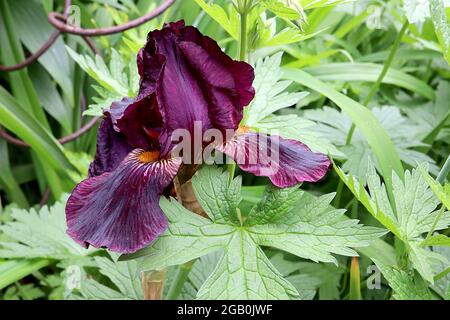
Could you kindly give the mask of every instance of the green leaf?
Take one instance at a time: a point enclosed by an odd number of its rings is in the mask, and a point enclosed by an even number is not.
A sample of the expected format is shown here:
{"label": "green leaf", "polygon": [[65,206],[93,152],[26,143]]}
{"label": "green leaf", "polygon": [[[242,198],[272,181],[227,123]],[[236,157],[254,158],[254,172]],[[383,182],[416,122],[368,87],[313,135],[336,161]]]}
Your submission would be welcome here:
{"label": "green leaf", "polygon": [[11,286],[7,288],[3,296],[3,300],[33,300],[47,296],[41,289],[37,287],[32,283],[23,285],[16,282],[15,286]]}
{"label": "green leaf", "polygon": [[[11,8],[12,14],[15,20],[21,22],[15,24],[19,36],[22,41],[30,52],[36,52],[55,30],[48,22],[47,15],[40,4],[33,1],[17,0]],[[70,61],[64,47],[64,41],[60,36],[52,46],[51,50],[47,50],[38,60],[45,69],[59,85],[69,100],[71,105],[74,103],[73,98],[74,96],[71,75]],[[36,91],[39,95],[39,90]]]}
{"label": "green leaf", "polygon": [[102,57],[96,55],[95,60],[87,55],[82,55],[77,53],[66,45],[66,49],[69,54],[85,72],[97,82],[100,86],[93,86],[100,96],[93,99],[97,104],[91,105],[88,110],[83,114],[87,115],[98,116],[102,115],[102,111],[107,107],[109,108],[112,102],[120,100],[125,96],[132,97],[136,96],[138,89],[138,77],[136,63],[126,63],[122,57],[118,54],[116,50],[111,49],[111,59],[108,67]]}
{"label": "green leaf", "polygon": [[241,200],[241,177],[237,177],[229,184],[228,172],[223,172],[223,170],[214,166],[206,166],[193,177],[192,182],[197,199],[208,215],[215,223],[238,223],[239,220],[237,215],[238,205]]}
{"label": "green leaf", "polygon": [[270,11],[276,15],[281,18],[284,18],[290,20],[298,20],[304,17],[303,16],[298,10],[297,10],[289,6],[284,2],[279,0],[260,0],[259,3],[266,9]]}
{"label": "green leaf", "polygon": [[318,291],[319,300],[328,300],[339,299],[340,295],[339,291],[341,278],[345,270],[343,267],[338,267],[333,264],[325,263],[316,263],[300,261],[294,261],[283,258],[283,254],[279,253],[271,257],[271,261],[275,266],[286,278],[290,282],[295,286],[303,300],[312,300]]}
{"label": "green leaf", "polygon": [[[141,270],[154,270],[184,263],[223,248],[224,254],[214,271],[199,290],[197,298],[222,299],[286,299],[299,296],[295,290],[270,263],[259,246],[271,246],[314,261],[337,262],[332,253],[349,256],[358,255],[351,247],[361,247],[369,245],[371,241],[384,234],[382,230],[371,227],[364,227],[355,220],[348,220],[343,216],[345,211],[334,209],[329,205],[334,195],[327,195],[317,198],[303,191],[294,188],[285,190],[273,188],[267,189],[262,201],[255,206],[248,215],[243,214],[244,223],[223,219],[227,215],[233,214],[241,196],[235,193],[236,186],[231,186],[232,192],[220,192],[228,197],[227,203],[233,203],[230,207],[217,205],[215,195],[227,178],[220,170],[213,176],[210,168],[202,167],[207,173],[199,173],[199,181],[193,185],[201,187],[202,201],[205,210],[219,210],[213,216],[214,222],[190,212],[173,199],[170,201],[161,197],[160,205],[169,220],[168,230],[151,245],[134,254],[122,257],[126,259],[139,258],[139,266]],[[212,178],[206,188],[203,182],[208,177]],[[234,195],[233,201],[228,200]]]}
{"label": "green leaf", "polygon": [[[36,92],[29,77],[27,69],[22,69],[17,71],[8,73],[9,82],[11,87],[11,91],[20,103],[20,106],[30,114],[35,116],[38,121],[45,127],[48,128],[48,123],[43,110],[40,105]],[[6,0],[0,0],[0,40],[7,45],[3,46],[2,50],[0,51],[2,60],[4,64],[10,65],[22,62],[25,58],[25,57],[14,23],[14,19],[10,10],[10,6]]]}
{"label": "green leaf", "polygon": [[65,153],[67,157],[71,163],[77,170],[75,171],[70,171],[69,173],[72,179],[77,182],[79,183],[80,182],[88,177],[88,171],[90,164],[93,160],[91,156],[83,152],[74,152],[66,150]]}
{"label": "green leaf", "polygon": [[450,246],[450,239],[448,236],[441,234],[435,234],[430,237],[422,242],[421,245],[422,246]]}
{"label": "green leaf", "polygon": [[300,0],[301,4],[307,9],[320,8],[331,6],[335,6],[339,4],[350,3],[356,1],[354,0]]}
{"label": "green leaf", "polygon": [[0,278],[0,290],[23,278],[32,273],[51,264],[52,262],[51,260],[43,259],[22,259],[20,260],[11,260],[0,262],[0,274],[2,275]]}
{"label": "green leaf", "polygon": [[33,117],[28,113],[22,109],[18,103],[7,91],[0,87],[0,124],[2,125],[28,143],[44,161],[50,165],[58,172],[65,176],[65,170],[72,170],[73,167],[64,155],[63,148],[53,136]]}
{"label": "green leaf", "polygon": [[222,27],[226,30],[228,34],[236,40],[238,40],[239,36],[239,19],[238,14],[234,8],[235,7],[231,5],[230,14],[229,16],[222,7],[214,3],[210,5],[203,0],[195,0],[196,3],[213,19]]}
{"label": "green leaf", "polygon": [[282,189],[271,185],[267,186],[261,199],[251,210],[248,217],[247,225],[262,224],[268,223],[278,219],[285,214],[292,210],[299,200],[302,194],[298,187],[294,187]]}
{"label": "green leaf", "polygon": [[42,258],[63,260],[64,259],[74,259],[92,252],[94,250],[87,250],[72,240],[66,233],[66,228],[65,206],[67,195],[51,207],[45,206],[38,211],[32,208],[28,211],[21,209],[13,209],[11,214],[13,221],[8,222],[4,225],[0,225],[0,230],[8,237],[8,241],[0,241],[0,257],[7,258]]}
{"label": "green leaf", "polygon": [[393,177],[393,191],[396,207],[394,211],[389,203],[385,186],[381,182],[372,164],[369,166],[368,180],[368,193],[362,183],[350,175],[346,176],[341,169],[335,166],[335,170],[353,194],[376,219],[399,238],[407,246],[410,258],[413,266],[425,280],[433,284],[433,278],[436,273],[436,263],[446,258],[423,247],[419,243],[423,242],[422,235],[431,231],[445,229],[450,225],[450,212],[445,212],[439,221],[436,220],[439,214],[436,208],[439,202],[425,181],[421,173],[427,167],[423,164],[417,169],[405,172],[405,178],[404,183],[394,172]]}
{"label": "green leaf", "polygon": [[284,92],[291,85],[292,81],[280,81],[281,76],[282,74],[280,66],[281,60],[283,53],[281,52],[269,57],[258,60],[255,67],[255,79],[253,85],[256,93],[254,99],[249,106],[244,109],[244,118],[241,124],[248,126],[256,126],[259,121],[279,110],[294,105],[300,100],[308,95],[308,92],[302,92],[294,93]]}
{"label": "green leaf", "polygon": [[[305,68],[304,71],[322,81],[342,81],[346,82],[350,81],[371,82],[375,82],[381,72],[383,67],[382,65],[367,63],[331,63],[329,64],[323,64],[319,66]],[[386,75],[383,79],[383,83],[395,85],[399,87],[404,88],[421,95],[431,100],[435,100],[435,94],[433,88],[421,80],[396,69],[390,68],[389,69]]]}
{"label": "green leaf", "polygon": [[[121,83],[119,79],[114,78],[111,72],[108,68],[103,60],[100,56],[96,55],[95,62],[89,55],[82,55],[75,52],[70,47],[66,46],[66,49],[69,54],[85,72],[100,84],[106,89],[112,92],[116,92],[122,96],[127,96],[128,92],[128,88]],[[114,72],[118,72],[116,69]]]}
{"label": "green leaf", "polygon": [[426,283],[422,279],[412,276],[406,272],[392,267],[387,266],[378,261],[374,261],[381,272],[388,282],[390,287],[394,290],[393,298],[396,300],[429,300],[434,299],[433,295],[429,291]]}
{"label": "green leaf", "polygon": [[114,284],[115,288],[112,288],[101,283],[93,279],[83,279],[80,284],[79,292],[85,299],[94,300],[142,300],[143,296],[141,282],[137,272],[137,265],[136,261],[116,261],[115,256],[110,254],[112,259],[105,257],[95,257],[96,266],[99,268],[99,272],[110,280]]}
{"label": "green leaf", "polygon": [[280,66],[282,55],[281,52],[270,57],[258,60],[255,69],[255,80],[253,85],[256,93],[255,97],[251,104],[244,111],[244,118],[240,124],[249,127],[255,131],[270,134],[276,134],[288,139],[294,139],[303,142],[314,151],[329,154],[339,157],[344,156],[335,147],[324,139],[318,131],[314,131],[315,123],[304,119],[294,114],[277,116],[272,113],[294,105],[309,94],[308,92],[298,92],[290,93],[285,91],[292,83],[292,81],[280,81],[282,73]]}
{"label": "green leaf", "polygon": [[63,128],[65,132],[72,132],[72,122],[71,124],[73,108],[67,108],[67,103],[64,102],[54,82],[44,69],[37,64],[36,64],[29,67],[30,77],[36,90],[39,99],[43,107]]}
{"label": "green leaf", "polygon": [[436,34],[443,54],[448,63],[450,64],[450,27],[447,18],[443,0],[429,0],[430,6],[430,10],[431,18],[433,22]]}
{"label": "green leaf", "polygon": [[333,89],[314,77],[303,71],[299,70],[285,68],[283,71],[283,77],[287,79],[295,81],[324,95],[333,101],[346,113],[347,113],[365,138],[376,157],[387,186],[389,194],[392,190],[391,176],[393,171],[397,173],[403,179],[403,169],[400,158],[391,139],[375,116],[366,108],[357,102],[338,92]]}
{"label": "green leaf", "polygon": [[[351,119],[344,113],[329,107],[325,107],[322,109],[313,109],[304,111],[304,117],[316,122],[318,125],[311,129],[320,132],[324,139],[328,139],[344,153],[347,159],[342,168],[345,172],[349,172],[357,176],[364,177],[368,169],[367,166],[369,161],[376,164],[376,159],[367,142],[362,135],[359,129],[355,131],[350,146],[346,142],[348,133],[351,126]],[[411,166],[415,166],[418,163],[428,162],[433,172],[438,173],[438,168],[430,157],[423,153],[415,150],[418,148],[426,146],[422,141],[422,126],[403,116],[398,108],[390,106],[384,106],[380,108],[376,107],[371,110],[389,135],[397,150],[402,161]]]}
{"label": "green leaf", "polygon": [[21,207],[28,207],[28,202],[24,194],[20,188],[19,183],[14,175],[10,165],[8,147],[6,141],[0,139],[0,172],[3,172],[0,176],[0,187],[5,191],[7,195],[13,202],[17,203]]}
{"label": "green leaf", "polygon": [[312,151],[331,155],[336,158],[346,158],[345,154],[339,150],[335,145],[331,143],[332,140],[327,139],[324,134],[320,132],[319,127],[317,123],[294,114],[290,114],[286,115],[270,115],[257,123],[252,129],[258,132],[269,134],[279,135],[287,139],[292,139],[300,141],[307,145]]}
{"label": "green leaf", "polygon": [[286,280],[282,276],[273,266],[267,258],[262,250],[257,245],[248,232],[236,230],[229,241],[225,254],[219,262],[212,275],[208,278],[200,289],[197,295],[197,299],[226,300],[240,300],[281,299],[286,300],[298,295],[296,289]]}
{"label": "green leaf", "polygon": [[422,175],[429,186],[434,193],[436,195],[446,208],[450,210],[450,183],[447,182],[443,185],[442,185],[431,177],[427,171],[422,167],[420,167]]}
{"label": "green leaf", "polygon": [[167,231],[155,241],[155,243],[131,255],[124,256],[124,259],[132,259],[147,256],[152,259],[140,259],[140,268],[144,270],[156,270],[165,268],[167,266],[182,264],[224,247],[235,230],[233,226],[222,224],[216,224],[207,219],[190,212],[175,200],[168,200],[162,197],[160,201],[160,206],[166,215],[169,221],[169,226]]}
{"label": "green leaf", "polygon": [[332,208],[330,204],[335,194],[325,195],[317,198],[308,193],[303,192],[296,205],[289,213],[283,215],[278,219],[269,224],[251,226],[248,230],[260,245],[274,247],[288,252],[303,258],[312,260],[316,262],[328,262],[338,264],[332,253],[347,256],[358,256],[352,248],[368,246],[371,242],[386,233],[380,229],[372,227],[364,227],[355,220],[349,220],[344,217],[345,210]]}
{"label": "green leaf", "polygon": [[409,259],[414,267],[418,272],[424,280],[428,281],[429,283],[434,284],[434,277],[437,273],[438,268],[441,263],[448,263],[449,262],[445,257],[440,254],[430,250],[427,248],[420,247],[419,243],[415,242],[409,242]]}
{"label": "green leaf", "polygon": [[410,24],[420,23],[424,23],[426,19],[430,17],[430,14],[429,5],[428,1],[410,0],[404,0],[403,8],[405,12],[405,14]]}

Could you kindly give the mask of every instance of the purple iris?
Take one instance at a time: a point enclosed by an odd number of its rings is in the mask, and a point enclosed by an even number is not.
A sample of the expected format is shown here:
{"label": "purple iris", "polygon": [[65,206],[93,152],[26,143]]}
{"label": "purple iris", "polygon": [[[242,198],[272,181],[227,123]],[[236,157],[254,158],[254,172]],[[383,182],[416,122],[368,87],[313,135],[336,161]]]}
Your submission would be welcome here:
{"label": "purple iris", "polygon": [[[252,85],[254,77],[253,67],[244,62],[235,61],[222,52],[216,41],[203,35],[194,27],[187,26],[182,21],[166,25],[163,29],[149,32],[147,44],[138,54],[138,68],[141,79],[139,95],[134,99],[127,98],[115,103],[107,110],[99,129],[96,156],[90,167],[89,178],[81,182],[73,191],[67,203],[66,212],[69,235],[77,242],[86,246],[105,247],[112,251],[123,253],[132,253],[147,245],[166,230],[168,222],[159,205],[160,195],[167,195],[182,164],[182,158],[171,156],[175,145],[171,138],[174,131],[182,128],[192,133],[196,122],[200,122],[203,130],[216,129],[224,133],[231,129],[235,134],[223,144],[215,145],[216,149],[226,154],[235,160],[242,170],[261,176],[268,176],[277,187],[289,187],[304,181],[315,182],[324,176],[330,164],[329,159],[324,155],[311,152],[307,146],[299,142],[253,132],[239,126],[243,113],[243,108],[249,104],[255,95]],[[275,165],[260,155],[251,161],[252,154],[261,148],[276,149],[278,157]]]}

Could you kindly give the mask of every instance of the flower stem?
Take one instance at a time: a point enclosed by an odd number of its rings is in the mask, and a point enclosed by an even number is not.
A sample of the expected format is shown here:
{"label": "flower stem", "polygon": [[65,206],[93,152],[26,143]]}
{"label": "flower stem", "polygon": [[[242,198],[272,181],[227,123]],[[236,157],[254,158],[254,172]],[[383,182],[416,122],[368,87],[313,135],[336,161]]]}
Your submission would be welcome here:
{"label": "flower stem", "polygon": [[[247,51],[247,4],[246,2],[244,6],[245,8],[239,13],[240,19],[240,29],[239,40],[238,55],[238,59],[241,61],[246,61]],[[229,183],[231,183],[234,177],[236,168],[236,163],[232,160],[230,161],[232,161],[227,167],[229,174]]]}
{"label": "flower stem", "polygon": [[[366,108],[379,88],[391,65],[394,59],[399,46],[404,35],[408,27],[409,23],[407,19],[406,19],[401,29],[396,38],[389,54],[388,58],[384,64],[382,71],[378,77],[376,81],[372,86],[368,94],[362,103]],[[343,182],[341,179],[338,184],[337,190],[338,192],[335,198],[335,206],[338,207],[339,205],[339,201],[341,197],[341,193],[343,188]],[[346,141],[346,145],[350,145],[356,127],[353,122],[348,133]],[[392,200],[391,201],[391,205],[393,205]]]}
{"label": "flower stem", "polygon": [[229,164],[228,163],[227,170],[228,168],[229,178],[228,182],[230,185],[232,181],[233,181],[235,173],[236,165],[236,163],[231,159],[229,160],[233,162]]}
{"label": "flower stem", "polygon": [[242,12],[244,13],[240,13],[240,26],[239,47],[239,53],[238,51],[239,60],[244,61],[246,60],[247,42],[247,12]]}
{"label": "flower stem", "polygon": [[430,238],[436,227],[444,212],[445,207],[446,206],[442,205],[440,210],[435,219],[432,226],[427,235],[424,241],[425,242]]}
{"label": "flower stem", "polygon": [[165,280],[166,270],[156,270],[146,271],[142,272],[142,280],[143,300],[162,300],[163,296],[164,278]]}
{"label": "flower stem", "polygon": [[[379,88],[391,65],[396,54],[399,46],[404,35],[407,29],[409,24],[407,19],[406,19],[401,29],[396,38],[389,54],[388,58],[384,64],[382,71],[378,77],[376,81],[372,86],[368,94],[364,100],[362,104],[367,107],[369,103]],[[349,132],[347,137],[346,144],[350,144],[355,128],[355,124],[352,124]]]}
{"label": "flower stem", "polygon": [[444,277],[449,273],[450,273],[450,267],[448,267],[434,277],[434,281],[438,281],[440,279]]}
{"label": "flower stem", "polygon": [[197,259],[194,259],[179,266],[177,270],[176,274],[172,282],[167,295],[167,300],[176,300],[180,294],[184,285],[193,266],[196,260]]}
{"label": "flower stem", "polygon": [[361,281],[360,278],[359,261],[358,257],[352,257],[350,269],[350,285],[349,296],[349,300],[360,300],[362,299],[361,294],[361,290],[360,285]]}
{"label": "flower stem", "polygon": [[440,184],[443,184],[450,171],[450,155],[449,155],[444,165],[438,175],[437,180]]}

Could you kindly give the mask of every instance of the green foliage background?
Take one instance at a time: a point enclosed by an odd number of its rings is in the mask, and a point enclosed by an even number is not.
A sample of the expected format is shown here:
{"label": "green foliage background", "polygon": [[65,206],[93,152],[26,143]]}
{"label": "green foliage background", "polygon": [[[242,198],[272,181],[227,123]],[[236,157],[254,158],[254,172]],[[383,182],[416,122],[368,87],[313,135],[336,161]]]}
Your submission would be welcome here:
{"label": "green foliage background", "polygon": [[[64,34],[33,64],[15,72],[0,72],[0,126],[12,135],[26,142],[31,148],[19,147],[0,138],[0,298],[8,299],[143,299],[139,271],[166,269],[165,298],[214,299],[450,299],[449,261],[450,187],[447,178],[449,170],[450,119],[450,9],[440,0],[418,1],[273,0],[235,1],[178,0],[167,12],[142,26],[117,34],[92,38],[101,55],[94,56],[80,36]],[[58,138],[72,134],[116,100],[136,94],[138,86],[136,55],[150,30],[181,19],[213,38],[233,58],[244,58],[254,65],[256,97],[246,109],[242,124],[256,131],[276,134],[303,142],[314,151],[329,154],[335,166],[320,183],[280,190],[271,186],[266,179],[239,172],[232,182],[221,167],[204,166],[194,178],[194,192],[210,219],[195,215],[171,199],[161,199],[161,205],[173,226],[151,246],[129,256],[120,257],[101,249],[82,249],[67,236],[64,209],[67,193],[85,177],[96,146],[96,127],[67,144],[60,144]],[[50,11],[63,12],[63,0],[0,0],[0,63],[7,66],[18,63],[41,46],[54,30],[46,19]],[[74,0],[83,28],[96,28],[117,25],[141,16],[155,8],[161,1],[131,0]],[[243,30],[241,5],[252,3],[246,12],[246,24]],[[38,205],[48,193],[48,206]]]}

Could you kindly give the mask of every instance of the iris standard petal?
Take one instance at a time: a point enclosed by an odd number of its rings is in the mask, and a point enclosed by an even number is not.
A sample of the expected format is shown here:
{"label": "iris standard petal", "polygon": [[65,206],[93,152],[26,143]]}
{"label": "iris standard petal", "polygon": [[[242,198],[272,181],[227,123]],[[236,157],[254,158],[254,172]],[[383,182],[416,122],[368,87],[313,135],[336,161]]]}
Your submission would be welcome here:
{"label": "iris standard petal", "polygon": [[167,220],[159,205],[160,196],[176,175],[181,163],[181,159],[174,159],[154,161],[154,154],[137,148],[131,152],[115,170],[81,182],[72,193],[67,203],[66,214],[68,229],[67,233],[77,242],[86,246],[105,247],[112,251],[123,253],[132,253],[145,246],[151,242],[167,228]]}
{"label": "iris standard petal", "polygon": [[98,130],[97,139],[97,149],[94,161],[91,164],[89,170],[89,177],[93,177],[101,175],[101,174],[115,170],[117,167],[132,149],[132,148],[126,141],[124,136],[113,129],[113,126],[110,118],[106,117],[101,123]]}
{"label": "iris standard petal", "polygon": [[318,153],[314,153],[304,144],[295,140],[285,139],[278,136],[271,136],[259,133],[251,132],[240,133],[239,131],[233,138],[223,145],[219,146],[217,149],[234,159],[241,169],[257,176],[265,176],[269,177],[273,184],[281,188],[289,187],[305,181],[308,182],[315,182],[322,178],[326,173],[330,165],[330,161],[325,155]]}
{"label": "iris standard petal", "polygon": [[165,151],[173,149],[170,140],[173,132],[178,129],[185,129],[192,133],[195,128],[195,122],[200,122],[204,132],[211,128],[219,129],[224,132],[228,129],[236,129],[242,118],[242,109],[253,99],[254,93],[252,82],[254,78],[253,68],[244,62],[234,61],[222,52],[215,41],[204,36],[193,27],[185,27],[181,21],[167,25],[161,30],[157,30],[149,33],[147,45],[139,55],[139,69],[142,74],[141,91],[150,86],[145,79],[148,74],[155,74],[154,70],[148,66],[161,65],[152,60],[160,60],[162,55],[165,60],[161,75],[157,82],[156,91],[157,103],[163,119],[164,127],[160,137],[160,142]]}
{"label": "iris standard petal", "polygon": [[209,37],[202,35],[196,27],[188,26],[181,28],[180,29],[183,41],[196,43],[198,45],[212,57],[226,67],[232,75],[234,80],[235,86],[229,89],[237,90],[237,95],[240,107],[245,107],[252,101],[255,95],[255,91],[252,85],[255,77],[254,70],[252,66],[246,62],[233,60],[223,52],[216,41]]}

